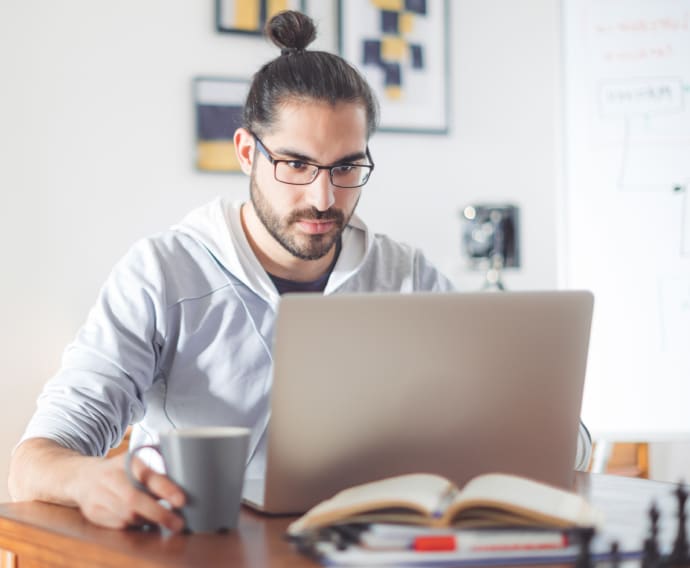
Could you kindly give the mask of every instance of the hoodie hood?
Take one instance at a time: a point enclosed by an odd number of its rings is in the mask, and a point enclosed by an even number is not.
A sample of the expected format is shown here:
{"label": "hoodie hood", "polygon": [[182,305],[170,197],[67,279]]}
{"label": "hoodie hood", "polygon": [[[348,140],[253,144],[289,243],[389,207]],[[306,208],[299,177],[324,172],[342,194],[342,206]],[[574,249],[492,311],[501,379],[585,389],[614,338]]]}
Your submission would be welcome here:
{"label": "hoodie hood", "polygon": [[[243,202],[239,201],[232,202],[222,198],[218,198],[213,201],[190,212],[179,224],[171,228],[190,236],[206,248],[219,264],[273,306],[277,306],[280,297],[270,278],[252,251],[243,229],[240,214]],[[354,274],[364,261],[372,246],[372,240],[367,227],[358,216],[353,215],[342,235],[342,250],[329,279],[324,293],[328,294],[336,290]]]}

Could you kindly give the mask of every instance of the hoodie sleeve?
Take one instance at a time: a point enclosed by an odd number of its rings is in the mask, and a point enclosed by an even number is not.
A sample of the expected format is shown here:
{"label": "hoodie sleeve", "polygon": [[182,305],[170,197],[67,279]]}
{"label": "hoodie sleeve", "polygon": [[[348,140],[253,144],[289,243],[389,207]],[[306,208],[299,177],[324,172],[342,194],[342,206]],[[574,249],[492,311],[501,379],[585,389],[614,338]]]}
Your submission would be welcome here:
{"label": "hoodie sleeve", "polygon": [[450,292],[455,291],[453,285],[448,278],[438,271],[426,258],[419,250],[415,250],[414,259],[415,287],[415,291],[444,292]]}
{"label": "hoodie sleeve", "polygon": [[165,315],[164,281],[157,252],[151,241],[141,241],[116,265],[103,287],[95,304],[75,340],[65,349],[60,370],[45,386],[37,401],[37,408],[21,440],[38,437],[48,438],[86,455],[102,455],[120,442],[128,425],[139,420],[144,415],[143,393],[149,389],[155,378],[164,335]]}

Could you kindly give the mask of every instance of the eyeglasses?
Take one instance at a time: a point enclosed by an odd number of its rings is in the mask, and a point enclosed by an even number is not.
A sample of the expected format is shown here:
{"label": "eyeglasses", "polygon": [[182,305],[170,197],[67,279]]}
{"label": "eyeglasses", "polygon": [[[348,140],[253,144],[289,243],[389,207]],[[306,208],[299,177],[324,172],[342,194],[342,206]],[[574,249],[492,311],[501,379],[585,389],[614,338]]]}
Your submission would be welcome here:
{"label": "eyeglasses", "polygon": [[328,170],[331,184],[335,187],[349,189],[357,188],[366,184],[374,168],[374,164],[368,148],[366,150],[366,156],[370,164],[361,164],[343,163],[330,166],[323,166],[296,159],[275,159],[258,137],[254,135],[258,149],[274,167],[274,178],[281,182],[294,185],[309,185],[315,180],[321,170]]}

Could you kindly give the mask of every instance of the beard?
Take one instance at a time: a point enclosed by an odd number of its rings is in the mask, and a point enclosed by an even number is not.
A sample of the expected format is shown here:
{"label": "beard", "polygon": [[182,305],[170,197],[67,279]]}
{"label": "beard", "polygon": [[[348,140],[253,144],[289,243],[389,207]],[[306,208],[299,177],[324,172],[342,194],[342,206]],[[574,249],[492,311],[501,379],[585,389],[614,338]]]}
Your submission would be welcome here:
{"label": "beard", "polygon": [[[322,212],[313,207],[305,209],[293,211],[284,218],[280,217],[273,209],[257,184],[253,174],[250,181],[250,198],[257,216],[272,237],[286,250],[295,257],[304,260],[317,260],[324,257],[339,239],[344,229],[348,224],[356,206],[346,215],[342,210],[330,208]],[[335,225],[334,229],[327,233],[314,235],[299,233],[294,226],[298,221],[309,220],[332,221]]]}

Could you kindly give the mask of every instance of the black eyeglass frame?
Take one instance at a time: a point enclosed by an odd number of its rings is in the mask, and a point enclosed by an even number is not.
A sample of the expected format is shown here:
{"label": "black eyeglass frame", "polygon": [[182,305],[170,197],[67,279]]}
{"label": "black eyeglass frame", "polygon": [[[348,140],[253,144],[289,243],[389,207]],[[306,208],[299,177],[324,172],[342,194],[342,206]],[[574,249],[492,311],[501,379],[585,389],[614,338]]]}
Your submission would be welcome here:
{"label": "black eyeglass frame", "polygon": [[[274,167],[274,180],[291,185],[306,186],[314,182],[318,176],[320,170],[328,170],[330,182],[335,187],[339,189],[356,189],[364,186],[369,180],[375,166],[368,147],[366,148],[365,155],[370,164],[357,164],[346,162],[336,164],[328,166],[324,166],[298,159],[280,159],[274,158],[259,137],[254,134],[252,134],[256,142],[256,146],[259,151]],[[310,181],[302,183],[287,182],[277,177],[277,167],[279,163],[289,163],[296,162],[316,168],[316,172]],[[333,176],[333,170],[344,166],[353,166],[367,169],[368,173],[363,183],[355,186],[343,186],[335,183]]]}

